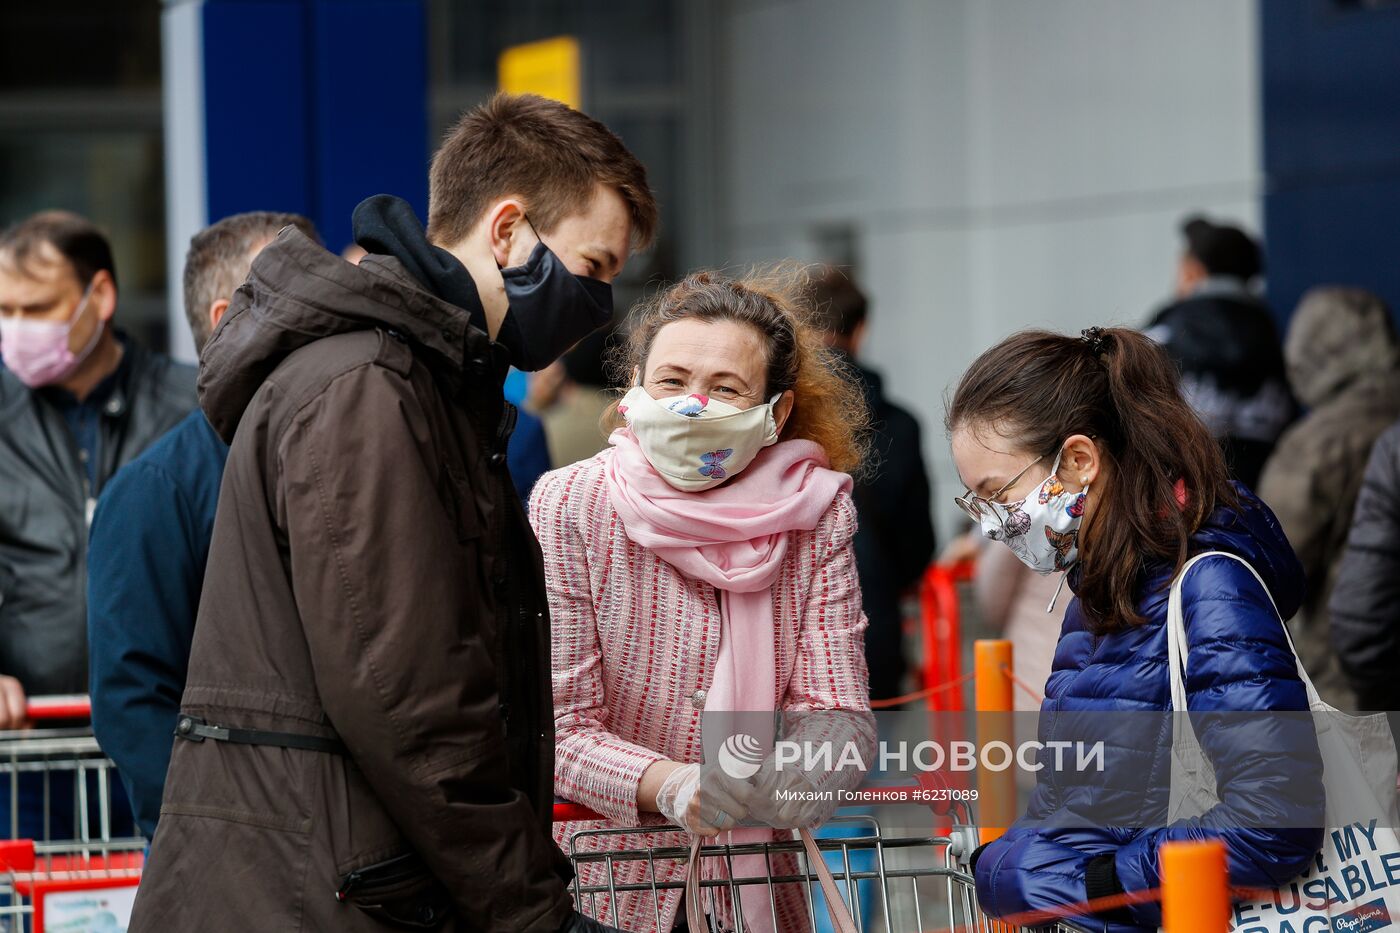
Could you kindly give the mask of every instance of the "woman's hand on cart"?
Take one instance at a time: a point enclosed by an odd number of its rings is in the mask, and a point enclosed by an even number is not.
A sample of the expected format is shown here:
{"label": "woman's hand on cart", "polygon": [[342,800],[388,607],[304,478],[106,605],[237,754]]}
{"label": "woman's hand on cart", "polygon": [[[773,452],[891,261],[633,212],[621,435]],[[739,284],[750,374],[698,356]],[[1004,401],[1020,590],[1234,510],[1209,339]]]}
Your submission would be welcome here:
{"label": "woman's hand on cart", "polygon": [[838,806],[835,792],[818,789],[804,771],[793,763],[781,768],[777,767],[774,757],[769,756],[753,780],[755,788],[749,811],[750,818],[780,829],[811,829],[829,820]]}
{"label": "woman's hand on cart", "polygon": [[749,815],[749,807],[756,790],[749,782],[731,777],[718,768],[702,768],[698,763],[679,766],[669,774],[656,795],[657,809],[675,824],[698,836],[709,837],[732,828]]}

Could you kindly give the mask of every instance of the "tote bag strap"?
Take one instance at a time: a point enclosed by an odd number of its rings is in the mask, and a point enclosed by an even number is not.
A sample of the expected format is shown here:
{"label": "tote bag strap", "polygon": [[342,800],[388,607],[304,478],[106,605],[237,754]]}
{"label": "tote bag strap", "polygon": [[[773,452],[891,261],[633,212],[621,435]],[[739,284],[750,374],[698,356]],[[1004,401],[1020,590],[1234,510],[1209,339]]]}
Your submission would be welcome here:
{"label": "tote bag strap", "polygon": [[[838,933],[858,933],[855,923],[815,840],[807,829],[800,829],[799,834],[807,854],[808,861],[816,875],[824,895],[833,928]],[[690,933],[705,933],[709,929],[701,901],[700,855],[701,839],[697,838],[692,839],[688,859],[685,893],[684,897]]]}
{"label": "tote bag strap", "polygon": [[1188,711],[1185,683],[1187,657],[1189,649],[1186,635],[1182,599],[1182,586],[1187,573],[1200,561],[1213,557],[1225,557],[1239,562],[1250,571],[1270,600],[1294,659],[1298,675],[1305,687],[1311,708],[1321,703],[1320,696],[1298,657],[1297,652],[1287,625],[1280,613],[1269,589],[1253,566],[1245,559],[1229,552],[1211,551],[1194,556],[1184,566],[1172,584],[1169,596],[1167,619],[1167,633],[1172,709],[1178,712]]}

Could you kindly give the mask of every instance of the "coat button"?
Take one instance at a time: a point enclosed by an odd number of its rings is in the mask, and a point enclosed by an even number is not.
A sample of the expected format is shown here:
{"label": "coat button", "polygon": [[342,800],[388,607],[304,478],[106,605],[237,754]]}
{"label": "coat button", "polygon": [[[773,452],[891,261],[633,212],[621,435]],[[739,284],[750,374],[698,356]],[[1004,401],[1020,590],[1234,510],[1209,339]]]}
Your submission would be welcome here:
{"label": "coat button", "polygon": [[497,451],[488,458],[490,465],[494,467],[499,467],[506,462],[506,456],[503,452]]}
{"label": "coat button", "polygon": [[194,725],[192,719],[187,716],[183,716],[178,720],[177,731],[180,735],[188,735],[192,730]]}
{"label": "coat button", "polygon": [[707,695],[705,690],[701,689],[695,691],[691,697],[692,707],[697,710],[703,710],[705,706]]}

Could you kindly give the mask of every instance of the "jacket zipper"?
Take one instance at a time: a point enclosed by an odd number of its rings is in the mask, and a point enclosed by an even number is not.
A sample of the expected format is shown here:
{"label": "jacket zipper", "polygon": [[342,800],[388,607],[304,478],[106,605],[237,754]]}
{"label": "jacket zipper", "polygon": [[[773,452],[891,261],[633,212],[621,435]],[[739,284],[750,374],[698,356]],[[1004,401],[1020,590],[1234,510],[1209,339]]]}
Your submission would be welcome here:
{"label": "jacket zipper", "polygon": [[337,901],[344,902],[366,882],[380,886],[391,885],[423,875],[423,864],[415,853],[407,853],[392,859],[360,868],[350,872],[345,876],[336,892]]}
{"label": "jacket zipper", "polygon": [[[91,522],[96,503],[88,473],[87,466],[83,459],[81,450],[67,423],[64,419],[59,433],[63,438],[70,457],[69,466],[76,465],[78,478],[77,490],[79,494],[79,509],[84,518],[85,529],[90,529]],[[45,419],[51,420],[56,413],[46,405],[44,409]],[[101,423],[99,420],[99,445],[102,441],[101,432]],[[62,419],[62,415],[58,413],[57,418]]]}

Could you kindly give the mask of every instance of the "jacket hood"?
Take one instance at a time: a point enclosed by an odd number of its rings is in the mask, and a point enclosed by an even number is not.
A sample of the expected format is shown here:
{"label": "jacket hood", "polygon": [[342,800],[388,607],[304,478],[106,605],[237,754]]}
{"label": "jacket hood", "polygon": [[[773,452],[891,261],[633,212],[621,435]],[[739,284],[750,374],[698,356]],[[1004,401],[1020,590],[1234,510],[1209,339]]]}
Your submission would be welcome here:
{"label": "jacket hood", "polygon": [[1327,402],[1359,379],[1394,370],[1400,362],[1395,333],[1388,308],[1378,296],[1362,289],[1330,286],[1315,288],[1305,294],[1296,311],[1288,332],[1284,350],[1289,379],[1295,394],[1306,407],[1315,408]]}
{"label": "jacket hood", "polygon": [[1274,513],[1244,485],[1234,482],[1233,487],[1239,499],[1239,509],[1219,507],[1192,538],[1191,553],[1219,550],[1234,554],[1249,562],[1266,584],[1283,618],[1291,618],[1302,605],[1305,589],[1305,572]]}
{"label": "jacket hood", "polygon": [[485,332],[470,324],[471,312],[427,293],[392,256],[368,256],[357,267],[327,251],[291,225],[255,257],[247,280],[237,291],[227,311],[202,353],[198,381],[200,404],[214,429],[229,443],[246,407],[269,374],[291,353],[319,339],[347,332],[380,328],[399,333],[429,355],[446,373],[459,378],[465,358],[489,358],[491,343]]}

